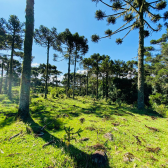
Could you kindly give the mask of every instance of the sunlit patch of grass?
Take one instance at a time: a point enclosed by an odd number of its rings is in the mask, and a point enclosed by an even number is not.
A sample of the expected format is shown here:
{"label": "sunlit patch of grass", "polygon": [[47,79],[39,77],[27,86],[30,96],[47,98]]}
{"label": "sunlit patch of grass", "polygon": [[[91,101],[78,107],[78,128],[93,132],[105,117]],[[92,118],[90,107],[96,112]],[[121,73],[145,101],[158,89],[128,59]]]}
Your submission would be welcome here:
{"label": "sunlit patch of grass", "polygon": [[[46,167],[56,167],[60,168],[65,167],[86,167],[87,161],[79,164],[78,162],[83,152],[89,156],[95,152],[94,145],[99,144],[104,145],[109,161],[109,167],[126,167],[131,168],[136,164],[138,168],[143,166],[154,167],[168,166],[168,155],[167,150],[168,146],[167,142],[168,136],[168,119],[159,117],[159,116],[152,117],[144,111],[139,111],[126,104],[122,104],[120,108],[114,103],[109,105],[105,100],[95,101],[89,97],[76,97],[75,101],[73,99],[59,98],[54,99],[49,95],[47,100],[40,96],[31,99],[30,110],[31,115],[36,125],[28,125],[15,120],[13,116],[6,117],[8,113],[17,113],[18,108],[18,104],[7,104],[6,102],[0,103],[0,167],[6,168],[11,167],[37,167],[41,168]],[[71,144],[73,148],[66,149],[64,146],[54,143],[45,147],[45,148],[42,147],[45,143],[54,139],[57,141],[65,142],[64,137],[65,133],[64,126],[68,127],[69,126],[74,128],[76,132],[80,127],[83,131],[80,138],[78,135],[75,140],[71,140],[70,144]],[[38,124],[39,130],[45,134],[40,137],[37,132],[33,131],[28,134],[26,130],[26,127],[34,129]],[[126,152],[133,154],[134,158],[132,162],[124,162],[123,158]],[[108,140],[104,137],[104,133],[110,133],[114,136],[112,141]],[[146,149],[158,147],[162,149],[157,152],[150,152]],[[10,140],[8,139],[22,131],[22,133]],[[155,131],[148,129],[152,127],[156,128],[160,131]],[[88,138],[88,141],[81,141],[82,138]],[[0,99],[8,99],[0,95]],[[83,122],[81,122],[80,118],[84,118]],[[45,126],[44,130],[40,129]]]}

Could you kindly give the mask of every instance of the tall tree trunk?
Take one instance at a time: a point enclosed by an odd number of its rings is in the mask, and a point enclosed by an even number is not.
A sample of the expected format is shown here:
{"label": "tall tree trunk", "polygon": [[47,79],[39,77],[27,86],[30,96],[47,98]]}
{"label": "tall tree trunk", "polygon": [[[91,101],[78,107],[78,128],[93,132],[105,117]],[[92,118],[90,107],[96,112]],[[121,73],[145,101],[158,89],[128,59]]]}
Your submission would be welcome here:
{"label": "tall tree trunk", "polygon": [[58,86],[57,75],[56,73],[56,89]]}
{"label": "tall tree trunk", "polygon": [[80,95],[81,97],[81,73],[80,76],[80,88],[79,90],[80,92],[79,91]]}
{"label": "tall tree trunk", "polygon": [[2,62],[1,73],[1,77],[0,90],[0,94],[2,94],[2,90],[3,80],[3,67],[4,63],[2,59]]}
{"label": "tall tree trunk", "polygon": [[14,45],[15,31],[16,30],[14,30],[12,42],[11,58],[10,61],[10,70],[9,81],[9,85],[8,94],[10,101],[12,98],[12,89],[13,75],[13,60],[14,46]]}
{"label": "tall tree trunk", "polygon": [[23,65],[21,81],[20,95],[19,108],[18,112],[17,117],[21,119],[25,122],[26,121],[30,118],[29,107],[30,88],[31,69],[31,65],[32,47],[33,40],[34,22],[34,0],[27,0],[26,3],[26,28],[24,46],[24,54]]}
{"label": "tall tree trunk", "polygon": [[76,60],[77,54],[76,52],[75,59],[74,71],[74,75],[73,86],[73,98],[74,100],[74,95],[75,83],[75,79],[76,67]]}
{"label": "tall tree trunk", "polygon": [[8,93],[7,89],[8,81],[8,74],[9,66],[9,62],[7,62],[7,69],[6,74],[5,85],[4,89],[6,94]]}
{"label": "tall tree trunk", "polygon": [[47,98],[48,90],[48,71],[49,57],[49,50],[50,46],[48,45],[50,45],[48,40],[47,53],[47,59],[46,72],[45,86],[45,100]]}
{"label": "tall tree trunk", "polygon": [[70,54],[72,53],[69,53],[69,57],[68,68],[68,77],[67,90],[67,96],[70,97],[69,93],[70,83],[70,65],[71,55]]}
{"label": "tall tree trunk", "polygon": [[87,83],[86,94],[88,97],[88,70],[87,73]]}
{"label": "tall tree trunk", "polygon": [[106,71],[106,100],[107,102],[108,94],[108,71]]}
{"label": "tall tree trunk", "polygon": [[102,76],[103,78],[103,99],[104,97],[104,75]]}
{"label": "tall tree trunk", "polygon": [[99,70],[98,64],[98,60],[97,63],[97,77],[96,86],[97,84],[96,93],[96,99],[98,99],[98,86],[99,88],[98,84],[99,85],[98,81],[99,83],[98,78],[99,73],[98,68]]}
{"label": "tall tree trunk", "polygon": [[96,94],[96,99],[98,99],[98,69],[97,71],[97,79],[96,84],[97,82]]}
{"label": "tall tree trunk", "polygon": [[144,109],[144,26],[143,15],[143,11],[144,10],[140,9],[140,22],[139,37],[139,43],[138,58],[138,109]]}

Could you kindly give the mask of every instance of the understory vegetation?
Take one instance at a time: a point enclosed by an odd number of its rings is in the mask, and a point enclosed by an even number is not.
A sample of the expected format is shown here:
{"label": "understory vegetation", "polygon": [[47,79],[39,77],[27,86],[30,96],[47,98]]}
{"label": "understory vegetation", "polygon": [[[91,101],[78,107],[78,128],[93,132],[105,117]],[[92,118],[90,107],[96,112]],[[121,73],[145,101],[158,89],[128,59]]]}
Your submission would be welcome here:
{"label": "understory vegetation", "polygon": [[[18,102],[19,87],[14,87],[12,92],[14,100],[10,101],[6,95],[0,95],[1,102],[0,103],[0,167],[37,167],[41,168],[54,167],[79,167],[98,167],[93,164],[91,155],[97,150],[106,152],[108,160],[106,167],[159,167],[168,167],[168,156],[167,152],[168,144],[166,143],[168,138],[168,119],[155,112],[148,108],[141,110],[137,110],[134,104],[127,104],[109,101],[106,102],[104,98],[98,101],[88,96],[82,97],[78,95],[75,99],[67,98],[65,94],[54,96],[53,92],[49,92],[47,99],[44,99],[44,94],[38,93],[32,93],[31,96],[30,112],[33,119],[27,124],[15,119],[15,115],[18,110]],[[79,131],[80,136],[77,134],[70,134],[70,140],[67,140],[67,133],[68,128],[73,128],[70,133]]]}

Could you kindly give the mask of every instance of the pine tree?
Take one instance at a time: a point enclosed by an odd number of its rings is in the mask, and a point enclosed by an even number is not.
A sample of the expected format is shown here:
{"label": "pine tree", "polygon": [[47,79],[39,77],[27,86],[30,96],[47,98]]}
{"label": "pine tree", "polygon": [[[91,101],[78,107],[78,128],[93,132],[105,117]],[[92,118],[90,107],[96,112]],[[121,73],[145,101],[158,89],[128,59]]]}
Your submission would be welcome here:
{"label": "pine tree", "polygon": [[41,25],[39,29],[35,29],[34,38],[35,38],[35,42],[40,45],[44,47],[47,47],[47,57],[46,72],[45,89],[45,98],[47,98],[48,90],[48,73],[49,57],[49,51],[51,46],[56,50],[61,51],[60,44],[61,46],[61,44],[58,38],[58,34],[56,29],[54,26],[50,31],[50,29],[42,25]]}
{"label": "pine tree", "polygon": [[15,49],[17,49],[21,50],[22,48],[23,41],[21,35],[23,33],[23,29],[24,23],[21,23],[18,18],[18,17],[14,15],[10,15],[10,17],[7,23],[6,24],[7,35],[6,40],[7,40],[7,44],[8,46],[6,47],[11,49],[10,69],[9,81],[9,85],[8,94],[10,99],[12,99],[12,91],[11,93],[12,89],[13,75],[13,58]]}
{"label": "pine tree", "polygon": [[110,4],[105,3],[103,0],[91,0],[96,3],[100,2],[107,6],[111,8],[115,13],[111,15],[106,15],[105,12],[101,11],[102,10],[97,10],[95,16],[98,20],[103,20],[101,19],[107,18],[108,25],[109,24],[114,24],[116,23],[116,19],[121,17],[122,16],[123,16],[123,20],[127,23],[125,23],[120,27],[117,30],[113,31],[109,29],[105,31],[106,36],[101,38],[97,35],[92,35],[92,41],[97,42],[102,38],[109,37],[122,31],[129,29],[125,36],[122,38],[115,39],[117,44],[121,44],[122,43],[124,38],[131,32],[131,30],[138,28],[139,30],[139,40],[138,61],[138,109],[143,109],[144,107],[144,38],[148,36],[149,36],[149,31],[144,29],[150,28],[149,29],[153,31],[159,31],[163,25],[159,24],[158,24],[157,28],[153,28],[149,22],[147,20],[148,16],[153,23],[159,22],[161,18],[166,19],[168,19],[168,12],[166,12],[161,16],[158,11],[166,8],[167,2],[163,0],[158,0],[149,2],[146,0],[110,0]]}
{"label": "pine tree", "polygon": [[74,69],[74,73],[73,88],[73,100],[74,98],[74,93],[75,85],[75,81],[76,65],[77,59],[81,59],[82,61],[82,56],[86,54],[88,51],[88,47],[87,42],[88,42],[86,38],[83,37],[85,36],[79,36],[78,32],[77,34],[76,32],[73,36],[73,39],[75,47],[75,56]]}

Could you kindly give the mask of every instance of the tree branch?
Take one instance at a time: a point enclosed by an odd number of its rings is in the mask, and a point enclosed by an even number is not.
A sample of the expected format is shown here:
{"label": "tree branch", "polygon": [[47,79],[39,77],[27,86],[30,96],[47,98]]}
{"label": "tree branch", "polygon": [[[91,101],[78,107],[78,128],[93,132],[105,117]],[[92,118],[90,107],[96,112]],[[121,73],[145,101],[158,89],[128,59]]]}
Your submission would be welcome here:
{"label": "tree branch", "polygon": [[127,12],[125,11],[123,12],[122,12],[111,15],[103,16],[106,17],[113,16],[121,14]]}
{"label": "tree branch", "polygon": [[133,26],[133,24],[127,27],[117,31],[117,30],[113,33],[112,34],[112,35],[122,31],[128,29],[128,28]]}
{"label": "tree branch", "polygon": [[132,30],[131,28],[127,33],[122,39],[123,40]]}
{"label": "tree branch", "polygon": [[155,1],[147,4],[151,4],[156,3],[161,1],[159,0]]}
{"label": "tree branch", "polygon": [[[129,26],[120,30],[118,29],[113,33],[109,36],[110,35],[102,37],[99,39],[110,37],[113,35],[118,33],[131,27],[132,25],[133,27],[133,24]],[[123,26],[122,25],[122,27],[123,27]],[[129,30],[129,32],[130,32],[130,31]],[[128,36],[128,33],[127,34]]]}
{"label": "tree branch", "polygon": [[151,27],[149,23],[145,20],[144,19],[145,22],[149,27],[150,28],[154,31],[158,31],[160,29],[155,29]]}
{"label": "tree branch", "polygon": [[[114,33],[118,31],[123,27],[131,21],[129,21],[127,22],[115,31]],[[113,34],[113,33],[112,32],[112,34]]]}
{"label": "tree branch", "polygon": [[153,8],[153,9],[157,9],[157,8],[152,6],[152,5],[149,4],[149,6]]}
{"label": "tree branch", "polygon": [[155,17],[155,15],[148,10],[147,12],[153,16]]}
{"label": "tree branch", "polygon": [[123,0],[124,2],[128,4],[139,14],[140,14],[139,11],[135,10],[137,9],[133,7],[131,3],[130,3],[125,0]]}
{"label": "tree branch", "polygon": [[107,6],[109,7],[113,7],[109,5],[101,0],[99,1],[101,2]]}

